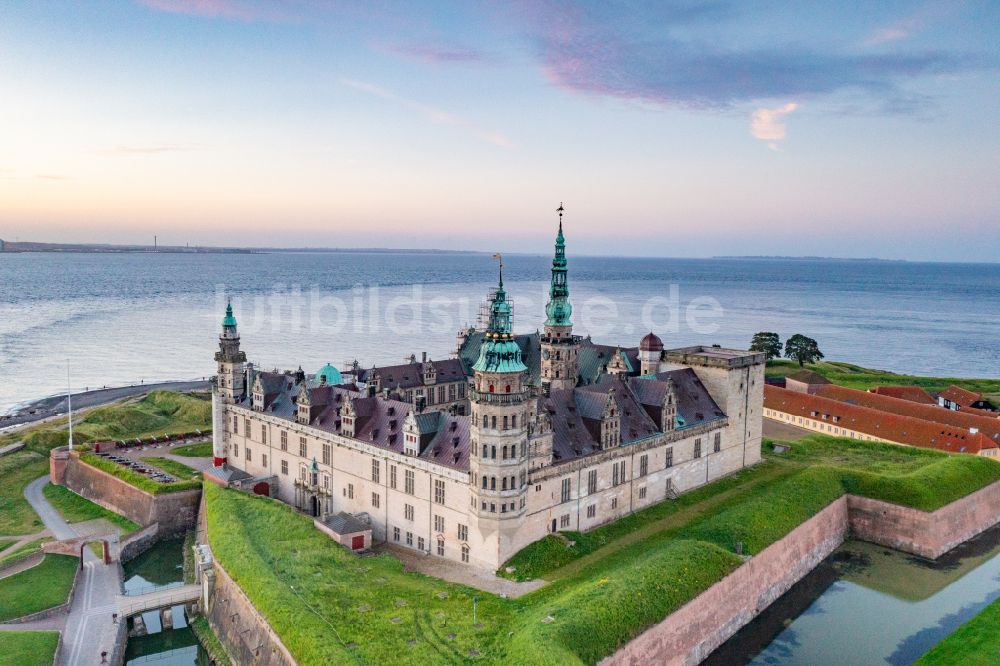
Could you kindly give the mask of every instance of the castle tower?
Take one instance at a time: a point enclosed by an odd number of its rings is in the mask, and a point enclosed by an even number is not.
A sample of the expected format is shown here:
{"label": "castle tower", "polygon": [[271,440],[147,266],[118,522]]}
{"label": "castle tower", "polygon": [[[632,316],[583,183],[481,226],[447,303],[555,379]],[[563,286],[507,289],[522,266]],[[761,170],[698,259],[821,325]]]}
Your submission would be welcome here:
{"label": "castle tower", "polygon": [[528,418],[530,394],[527,382],[527,368],[511,331],[511,307],[503,287],[502,262],[499,287],[491,303],[488,326],[478,360],[473,366],[473,388],[471,392],[471,433],[470,480],[474,506],[471,513],[486,548],[497,557],[485,563],[492,567],[498,566],[521,546],[515,536],[525,514],[529,457],[528,442]]}
{"label": "castle tower", "polygon": [[659,370],[659,364],[663,355],[664,346],[662,340],[651,332],[640,340],[638,356],[640,363],[640,375],[648,375],[657,373]]}
{"label": "castle tower", "polygon": [[570,389],[576,386],[579,373],[578,358],[580,343],[579,338],[573,335],[571,318],[572,308],[568,298],[567,263],[562,225],[563,205],[557,209],[559,216],[559,226],[555,244],[555,251],[552,264],[549,300],[546,306],[546,320],[540,342],[541,360],[540,367],[543,390],[547,393],[552,389]]}
{"label": "castle tower", "polygon": [[230,301],[227,305],[226,313],[222,323],[222,332],[219,339],[219,351],[214,355],[217,366],[217,375],[214,379],[212,389],[213,451],[213,462],[216,467],[221,466],[226,463],[228,445],[225,434],[227,424],[225,412],[226,406],[242,399],[244,394],[244,364],[246,360],[245,353],[240,350],[240,340]]}

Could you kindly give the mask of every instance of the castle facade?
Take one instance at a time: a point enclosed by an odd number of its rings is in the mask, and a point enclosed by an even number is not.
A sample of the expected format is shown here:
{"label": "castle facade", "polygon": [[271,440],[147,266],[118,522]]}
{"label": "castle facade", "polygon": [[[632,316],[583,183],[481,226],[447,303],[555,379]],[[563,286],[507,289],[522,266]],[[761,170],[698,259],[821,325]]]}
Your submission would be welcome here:
{"label": "castle facade", "polygon": [[213,401],[215,478],[241,481],[322,520],[344,512],[370,524],[373,538],[482,568],[495,569],[528,544],[556,531],[589,530],[737,471],[760,460],[765,355],[711,346],[667,349],[652,332],[631,348],[597,344],[574,334],[561,206],[544,331],[528,335],[513,334],[510,303],[501,278],[489,300],[487,322],[459,333],[455,358],[362,370],[357,363],[342,372],[329,365],[312,376],[302,372],[262,372],[246,361],[231,306],[227,308],[220,338]]}

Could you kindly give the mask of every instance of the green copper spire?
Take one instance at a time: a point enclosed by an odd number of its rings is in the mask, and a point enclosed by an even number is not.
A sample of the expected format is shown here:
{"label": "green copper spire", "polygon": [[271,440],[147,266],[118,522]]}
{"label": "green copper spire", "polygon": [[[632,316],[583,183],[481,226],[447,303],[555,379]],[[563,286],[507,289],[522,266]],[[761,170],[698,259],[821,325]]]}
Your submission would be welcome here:
{"label": "green copper spire", "polygon": [[511,323],[511,303],[507,301],[502,279],[502,260],[499,254],[494,257],[500,260],[500,274],[499,285],[490,305],[490,313],[488,326],[478,361],[473,365],[474,370],[484,372],[523,372],[528,369],[523,362],[520,348],[513,339]]}
{"label": "green copper spire", "polygon": [[552,271],[549,295],[550,299],[546,306],[546,326],[572,326],[571,318],[572,308],[568,298],[569,294],[567,276],[567,264],[562,224],[563,207],[561,203],[557,210],[559,217],[559,226],[555,246],[555,252],[552,264]]}
{"label": "green copper spire", "polygon": [[235,328],[237,324],[235,317],[234,318],[231,302],[230,300],[227,304],[226,313],[222,324],[224,328]]}

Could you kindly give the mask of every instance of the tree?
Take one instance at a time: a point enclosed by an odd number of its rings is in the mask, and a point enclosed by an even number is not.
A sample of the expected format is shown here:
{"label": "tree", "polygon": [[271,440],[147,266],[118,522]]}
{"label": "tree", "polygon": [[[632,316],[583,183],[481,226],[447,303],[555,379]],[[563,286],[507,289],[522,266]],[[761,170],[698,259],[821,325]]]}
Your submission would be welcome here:
{"label": "tree", "polygon": [[775,358],[780,358],[782,354],[782,348],[780,338],[778,334],[773,332],[757,332],[753,337],[750,347],[750,351],[765,353],[767,362]]}
{"label": "tree", "polygon": [[818,347],[817,341],[801,334],[795,334],[786,341],[785,348],[785,354],[786,358],[798,360],[800,367],[807,363],[813,363],[824,358],[823,354]]}

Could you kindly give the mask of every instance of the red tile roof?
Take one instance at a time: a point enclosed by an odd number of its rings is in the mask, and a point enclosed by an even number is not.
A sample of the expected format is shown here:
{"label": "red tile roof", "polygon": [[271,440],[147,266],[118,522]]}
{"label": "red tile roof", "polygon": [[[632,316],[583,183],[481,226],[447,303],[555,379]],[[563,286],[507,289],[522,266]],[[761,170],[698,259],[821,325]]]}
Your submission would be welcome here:
{"label": "red tile roof", "polygon": [[[966,429],[861,406],[816,395],[807,394],[765,384],[764,389],[764,408],[825,422],[831,427],[844,428],[894,442],[924,448],[931,448],[953,453],[979,454],[981,450],[996,448],[998,444],[980,432],[973,434]],[[935,408],[942,412],[949,411],[939,408]]]}
{"label": "red tile roof", "polygon": [[953,384],[939,394],[943,398],[964,407],[970,407],[976,402],[982,399],[982,395],[954,385]]}
{"label": "red tile roof", "polygon": [[870,392],[891,397],[918,403],[934,405],[937,401],[926,390],[918,386],[907,386],[879,386],[869,390]]}

